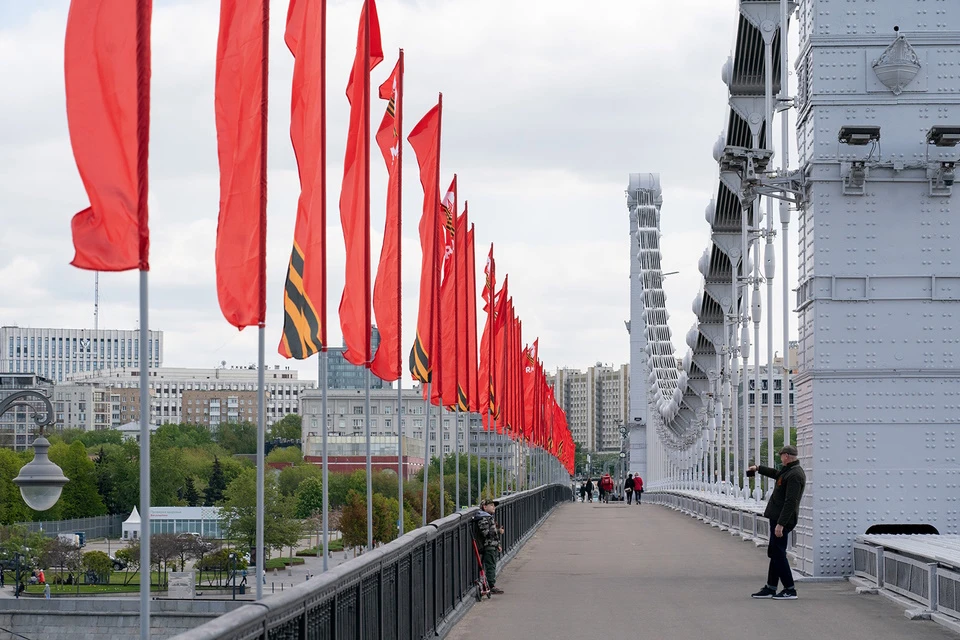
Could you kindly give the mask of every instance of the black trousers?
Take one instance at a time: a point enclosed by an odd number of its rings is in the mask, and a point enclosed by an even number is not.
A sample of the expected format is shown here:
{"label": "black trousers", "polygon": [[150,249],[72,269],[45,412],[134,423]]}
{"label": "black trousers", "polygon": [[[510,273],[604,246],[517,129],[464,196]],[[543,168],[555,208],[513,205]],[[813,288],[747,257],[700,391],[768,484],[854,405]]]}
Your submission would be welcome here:
{"label": "black trousers", "polygon": [[784,532],[782,538],[775,535],[776,520],[770,519],[770,536],[767,555],[770,560],[768,572],[767,584],[776,590],[778,583],[782,583],[785,589],[793,589],[795,584],[787,556],[788,532]]}
{"label": "black trousers", "polygon": [[497,563],[499,555],[498,549],[493,547],[484,547],[482,555],[482,560],[486,579],[489,587],[494,588],[496,581],[496,577]]}

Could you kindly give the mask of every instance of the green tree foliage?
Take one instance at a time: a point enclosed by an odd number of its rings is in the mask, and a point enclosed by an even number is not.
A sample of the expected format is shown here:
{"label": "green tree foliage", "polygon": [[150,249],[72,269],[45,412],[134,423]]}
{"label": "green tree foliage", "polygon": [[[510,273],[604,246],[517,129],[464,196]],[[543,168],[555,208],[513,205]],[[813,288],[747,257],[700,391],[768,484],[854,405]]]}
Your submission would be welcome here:
{"label": "green tree foliage", "polygon": [[191,424],[166,424],[159,427],[151,437],[151,444],[163,449],[176,448],[201,448],[213,444],[213,437],[209,429],[205,425]]}
{"label": "green tree foliage", "polygon": [[69,482],[64,486],[60,501],[50,510],[44,513],[44,518],[52,515],[54,519],[69,519],[103,515],[107,514],[107,509],[97,489],[98,485],[95,464],[87,455],[86,447],[79,441],[74,441],[71,445],[59,444],[52,446],[49,453],[50,459],[62,469]]}
{"label": "green tree foliage", "polygon": [[150,485],[151,501],[153,505],[169,506],[183,505],[184,501],[180,498],[185,481],[185,475],[181,463],[182,456],[180,449],[163,449],[151,444],[151,481]]}
{"label": "green tree foliage", "polygon": [[248,422],[240,423],[222,423],[217,427],[215,439],[218,444],[232,454],[254,454],[257,450],[257,428],[255,424]]}
{"label": "green tree foliage", "polygon": [[[778,468],[781,466],[777,453],[784,445],[784,435],[782,427],[774,430],[774,445],[773,449],[774,459],[774,466]],[[755,462],[766,466],[767,460],[767,442],[765,438],[761,443],[760,452],[760,460]],[[790,441],[796,446],[797,436],[796,428],[790,428],[791,437]]]}
{"label": "green tree foliage", "polygon": [[280,420],[276,422],[270,427],[269,438],[276,438],[294,440],[300,440],[302,436],[302,419],[300,415],[296,414],[288,414]]}
{"label": "green tree foliage", "polygon": [[88,431],[80,429],[65,429],[54,436],[57,440],[69,445],[76,441],[81,442],[85,447],[94,448],[104,444],[120,445],[123,441],[121,432],[117,430],[100,430]]}
{"label": "green tree foliage", "polygon": [[99,583],[103,584],[108,583],[113,569],[113,562],[107,554],[101,551],[92,551],[83,554],[82,565],[85,571],[91,572],[95,574]]}
{"label": "green tree foliage", "polygon": [[95,467],[97,490],[110,514],[128,515],[139,502],[139,449],[137,443],[131,440],[120,445],[106,444],[100,446]]}
{"label": "green tree foliage", "polygon": [[140,546],[139,541],[133,541],[125,548],[119,549],[115,554],[115,558],[120,561],[125,565],[124,572],[124,585],[128,585],[139,570],[140,560]]}
{"label": "green tree foliage", "polygon": [[295,465],[303,462],[302,452],[299,447],[293,446],[288,447],[275,447],[266,457],[266,463],[290,463]]}
{"label": "green tree foliage", "polygon": [[322,480],[320,476],[312,476],[303,481],[297,489],[295,494],[296,504],[294,516],[298,518],[305,519],[310,517],[322,510]]}
{"label": "green tree foliage", "polygon": [[204,494],[204,502],[205,506],[212,506],[220,503],[223,499],[227,484],[226,478],[221,464],[219,458],[215,457],[211,476]]}
{"label": "green tree foliage", "polygon": [[[341,518],[340,527],[343,534],[344,545],[354,547],[366,546],[367,540],[367,519],[366,496],[352,490],[348,494]],[[397,537],[398,511],[398,502],[395,498],[391,498],[378,494],[373,494],[373,524],[372,529],[374,545],[390,542]]]}
{"label": "green tree foliage", "polygon": [[12,481],[18,474],[24,463],[23,457],[9,449],[0,448],[0,525],[7,525],[32,519],[32,512],[23,501],[19,489]]}
{"label": "green tree foliage", "polygon": [[322,476],[322,469],[320,466],[307,463],[284,467],[279,473],[278,484],[281,494],[285,496],[290,496],[295,495],[298,489],[303,482],[309,478]]}
{"label": "green tree foliage", "polygon": [[194,480],[192,476],[187,476],[185,480],[184,499],[187,505],[192,507],[200,505],[200,496],[195,486]]}
{"label": "green tree foliage", "polygon": [[[227,538],[248,546],[254,546],[256,535],[256,471],[251,469],[244,472],[229,485],[224,493],[222,515],[225,534]],[[268,548],[278,549],[296,544],[300,537],[300,523],[293,518],[293,502],[291,498],[284,498],[280,495],[274,474],[269,474],[265,477],[264,488],[265,509],[264,526],[264,545]]]}

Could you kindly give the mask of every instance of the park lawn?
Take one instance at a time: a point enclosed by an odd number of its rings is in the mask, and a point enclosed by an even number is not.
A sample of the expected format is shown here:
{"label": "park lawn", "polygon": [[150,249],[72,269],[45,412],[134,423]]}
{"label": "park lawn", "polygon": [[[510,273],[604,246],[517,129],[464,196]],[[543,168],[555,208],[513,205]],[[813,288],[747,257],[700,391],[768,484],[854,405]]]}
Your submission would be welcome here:
{"label": "park lawn", "polygon": [[[297,556],[309,556],[314,557],[321,553],[322,553],[322,546],[319,551],[317,547],[313,547],[297,551]],[[342,537],[341,539],[331,540],[328,541],[328,546],[330,551],[342,551],[344,547]]]}
{"label": "park lawn", "polygon": [[299,565],[304,564],[305,560],[301,557],[279,557],[277,558],[272,558],[265,561],[264,568],[265,570],[284,569],[288,565]]}
{"label": "park lawn", "polygon": [[[111,583],[104,585],[60,585],[51,585],[51,597],[62,596],[67,597],[78,594],[100,594],[123,593],[134,593],[139,592],[139,584],[124,585]],[[43,596],[44,592],[44,585],[28,585],[26,588],[26,594]],[[154,585],[150,591],[161,591],[161,588]]]}

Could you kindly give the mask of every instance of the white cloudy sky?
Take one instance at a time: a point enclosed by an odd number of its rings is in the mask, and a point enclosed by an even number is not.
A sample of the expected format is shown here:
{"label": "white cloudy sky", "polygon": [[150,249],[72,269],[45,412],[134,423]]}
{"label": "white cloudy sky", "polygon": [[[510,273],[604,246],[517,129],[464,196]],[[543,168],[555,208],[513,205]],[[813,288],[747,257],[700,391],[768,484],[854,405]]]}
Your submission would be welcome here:
{"label": "white cloudy sky", "polygon": [[[665,271],[680,271],[666,282],[675,345],[685,353],[682,339],[694,319],[689,307],[701,280],[695,264],[709,238],[703,212],[718,183],[711,148],[724,123],[726,92],[719,73],[734,40],[737,12],[733,0],[600,0],[381,0],[378,4],[386,59],[374,73],[374,87],[391,71],[399,46],[406,50],[406,124],[408,130],[444,92],[442,183],[455,172],[477,229],[479,271],[491,241],[495,242],[499,275],[508,274],[527,340],[540,336],[541,356],[548,368],[629,362],[627,333],[630,245],[624,193],[629,172],[660,172],[664,191],[662,230]],[[236,331],[221,317],[215,292],[214,247],[219,197],[213,95],[219,3],[215,0],[154,0],[151,171],[151,328],[165,330],[165,362],[177,366],[245,364],[256,360],[256,330]],[[64,106],[62,50],[68,0],[0,0],[0,287],[0,324],[77,328],[93,326],[94,274],[71,268],[70,216],[88,205],[70,150]],[[287,2],[273,0],[271,34],[268,266],[268,365],[283,363],[275,348],[282,327],[281,300],[299,189],[288,133],[292,60],[281,39]],[[343,248],[337,205],[348,114],[344,88],[352,59],[361,0],[330,0],[328,21],[329,253],[329,324],[332,344],[339,344],[337,309],[343,281]],[[410,151],[404,183],[404,345],[410,345],[415,321],[420,253],[416,230],[422,195]],[[101,275],[101,328],[134,328],[138,318],[135,273]],[[373,194],[382,203],[386,171],[375,162]],[[381,240],[382,204],[375,207],[373,243],[376,256]],[[287,363],[315,380],[316,360]],[[372,120],[379,123],[380,106],[374,105]]]}

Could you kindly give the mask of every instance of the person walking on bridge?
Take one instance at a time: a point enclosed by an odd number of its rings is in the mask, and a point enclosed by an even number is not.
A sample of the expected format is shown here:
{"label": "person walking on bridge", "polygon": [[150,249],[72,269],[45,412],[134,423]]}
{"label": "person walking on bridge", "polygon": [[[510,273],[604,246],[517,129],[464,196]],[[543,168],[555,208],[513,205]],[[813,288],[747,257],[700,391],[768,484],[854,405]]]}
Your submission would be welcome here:
{"label": "person walking on bridge", "polygon": [[476,513],[475,517],[482,545],[482,561],[486,579],[492,594],[504,594],[503,590],[495,587],[497,563],[502,549],[500,537],[504,532],[503,527],[498,525],[494,518],[495,509],[499,502],[492,500],[483,500],[480,505],[480,510]]}
{"label": "person walking on bridge", "polygon": [[[800,503],[806,483],[805,473],[799,465],[797,448],[791,445],[786,445],[778,452],[783,466],[778,470],[760,465],[752,465],[747,470],[749,477],[757,473],[775,479],[775,487],[763,515],[770,520],[770,536],[768,550],[769,565],[767,583],[759,592],[752,594],[752,598],[769,598],[781,600],[792,600],[798,598],[794,580],[787,556],[787,545],[788,535],[797,525]],[[784,589],[778,593],[777,589],[778,582],[782,582]]]}
{"label": "person walking on bridge", "polygon": [[632,497],[634,489],[634,482],[632,473],[629,473],[624,483],[624,490],[626,501],[628,505],[632,504]]}
{"label": "person walking on bridge", "polygon": [[593,497],[594,485],[592,481],[592,478],[588,478],[586,485],[587,502],[593,502]]}

